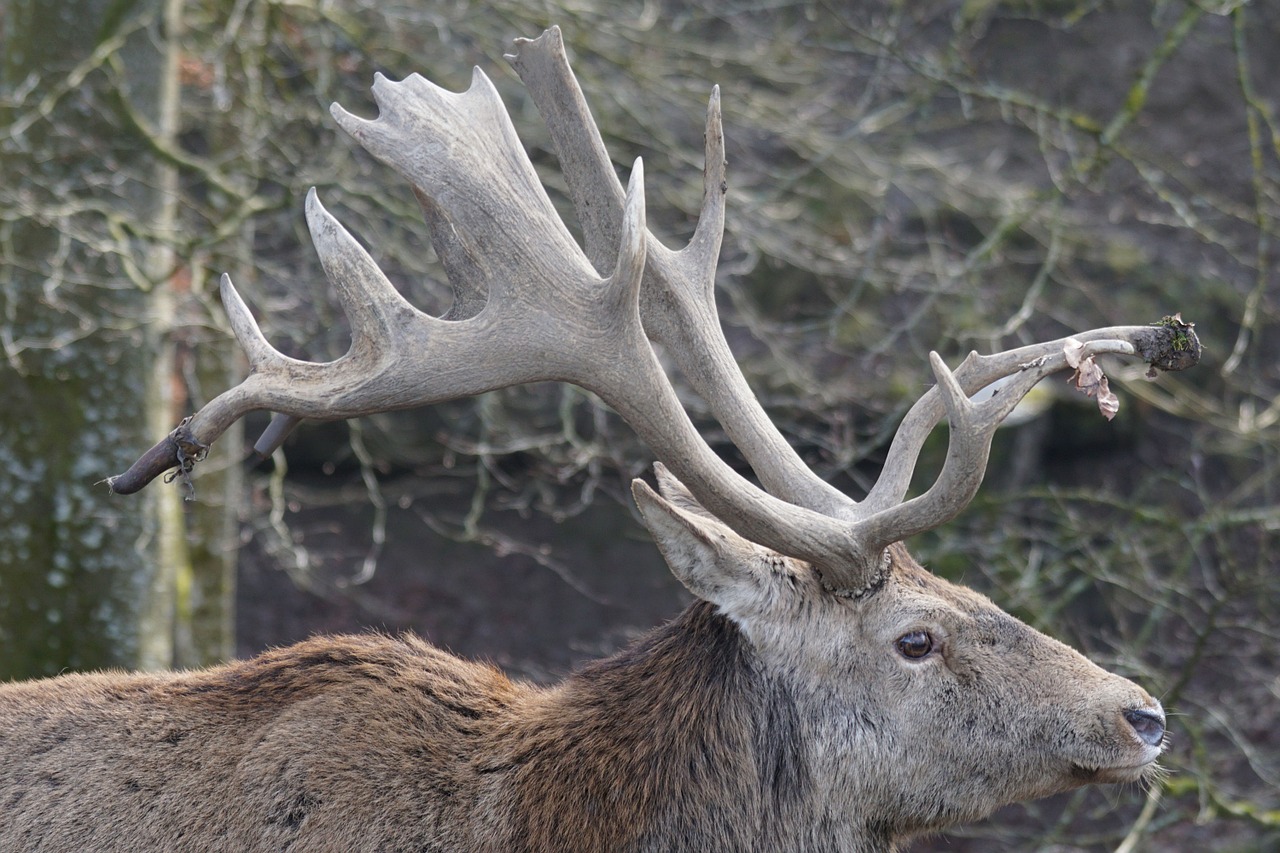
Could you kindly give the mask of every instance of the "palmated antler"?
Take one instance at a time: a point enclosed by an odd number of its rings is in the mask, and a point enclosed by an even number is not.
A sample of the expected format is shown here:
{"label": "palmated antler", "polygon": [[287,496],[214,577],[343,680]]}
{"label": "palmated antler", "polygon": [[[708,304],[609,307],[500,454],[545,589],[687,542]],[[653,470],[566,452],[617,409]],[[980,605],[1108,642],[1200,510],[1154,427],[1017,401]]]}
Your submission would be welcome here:
{"label": "palmated antler", "polygon": [[[410,180],[457,298],[454,307],[440,319],[428,316],[404,301],[353,237],[309,193],[306,216],[321,260],[351,319],[353,342],[346,356],[322,365],[288,358],[269,346],[227,276],[222,279],[222,296],[252,371],[245,381],[211,401],[125,473],[108,481],[114,492],[131,493],[173,466],[188,470],[196,455],[246,412],[265,409],[278,413],[256,448],[269,453],[300,418],[329,420],[425,405],[528,382],[554,380],[571,382],[594,392],[619,413],[705,508],[748,539],[815,565],[831,589],[859,596],[882,581],[886,546],[947,521],[964,509],[982,480],[993,431],[1042,377],[1067,367],[1066,339],[988,356],[972,355],[952,374],[935,353],[930,360],[938,384],[912,407],[891,447],[883,475],[864,501],[856,503],[807,468],[762,410],[736,365],[719,325],[712,291],[724,220],[724,153],[717,90],[708,108],[703,213],[689,246],[677,252],[662,246],[645,228],[642,163],[637,159],[624,194],[566,58],[557,28],[533,41],[519,40],[512,61],[548,121],[587,240],[584,254],[557,215],[515,133],[495,88],[478,68],[466,93],[448,93],[415,74],[398,84],[377,76],[373,90],[380,117],[363,121],[334,105],[333,118],[365,148]],[[1104,353],[1136,356],[1168,370],[1193,364],[1199,348],[1187,325],[1107,328],[1074,336],[1074,360]],[[754,486],[715,455],[689,420],[647,339],[662,343],[745,455],[766,488]],[[945,415],[952,429],[948,455],[937,481],[923,496],[904,499],[925,436]],[[969,396],[1004,377],[1012,377],[999,393],[977,404]]]}

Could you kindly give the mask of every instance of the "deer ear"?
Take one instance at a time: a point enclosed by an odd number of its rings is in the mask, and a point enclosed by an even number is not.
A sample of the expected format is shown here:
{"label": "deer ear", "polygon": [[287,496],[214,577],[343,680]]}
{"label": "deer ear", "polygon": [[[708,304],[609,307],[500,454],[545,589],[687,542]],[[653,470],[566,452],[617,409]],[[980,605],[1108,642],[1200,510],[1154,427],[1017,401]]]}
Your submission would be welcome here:
{"label": "deer ear", "polygon": [[658,473],[662,496],[641,479],[633,480],[632,491],[645,523],[674,575],[696,596],[719,606],[732,616],[758,612],[764,602],[777,600],[776,589],[788,561],[771,551],[740,536],[701,507],[675,478],[663,469]]}
{"label": "deer ear", "polygon": [[715,522],[724,526],[716,517],[702,506],[684,484],[671,473],[668,468],[659,461],[655,461],[653,467],[660,495],[665,500],[676,507],[689,513]]}

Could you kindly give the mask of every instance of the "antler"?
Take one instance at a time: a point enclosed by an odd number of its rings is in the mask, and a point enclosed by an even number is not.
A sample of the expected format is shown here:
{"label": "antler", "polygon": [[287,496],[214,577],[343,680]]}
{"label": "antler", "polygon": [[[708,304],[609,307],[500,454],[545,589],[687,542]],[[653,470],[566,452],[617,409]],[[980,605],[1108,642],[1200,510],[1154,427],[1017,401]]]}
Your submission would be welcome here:
{"label": "antler", "polygon": [[[852,505],[852,500],[812,472],[775,427],[746,382],[721,331],[713,290],[725,217],[726,171],[719,88],[714,86],[708,108],[705,135],[704,199],[696,231],[685,249],[673,251],[649,234],[647,263],[642,285],[640,309],[645,331],[651,340],[660,343],[724,428],[730,439],[742,450],[766,490],[782,499],[829,515]],[[614,261],[621,220],[622,187],[576,78],[568,63],[559,27],[552,27],[535,40],[516,39],[514,53],[507,55],[546,121],[586,241],[586,253],[598,269],[609,269]]]}
{"label": "antler", "polygon": [[[415,74],[398,84],[377,76],[373,89],[380,117],[363,121],[334,105],[333,117],[348,133],[412,184],[457,297],[453,309],[437,319],[407,304],[351,235],[309,193],[306,216],[322,263],[352,321],[351,351],[334,362],[318,364],[290,359],[269,346],[227,276],[221,293],[252,370],[244,382],[213,400],[109,485],[120,494],[134,491],[175,465],[184,469],[237,418],[257,408],[279,413],[256,447],[269,453],[300,418],[337,419],[433,403],[533,381],[566,380],[594,392],[615,409],[708,510],[749,539],[817,566],[830,588],[859,596],[882,581],[887,545],[945,522],[964,508],[981,482],[994,429],[1037,381],[1067,366],[1063,340],[988,356],[971,355],[953,375],[935,353],[930,360],[938,384],[912,407],[892,445],[883,475],[863,503],[853,501],[812,473],[766,416],[737,367],[720,329],[714,302],[714,277],[724,220],[724,154],[717,89],[708,108],[703,211],[690,245],[676,252],[660,244],[645,229],[642,163],[637,159],[624,194],[564,53],[558,28],[533,41],[519,40],[512,61],[547,118],[586,237],[585,255],[555,212],[490,81],[478,68],[466,93],[447,93]],[[713,454],[687,417],[645,336],[663,344],[751,463],[766,489],[755,487]],[[1104,352],[1138,356],[1165,369],[1180,369],[1196,359],[1173,355],[1177,341],[1196,343],[1188,327],[1115,327],[1077,335],[1080,359]],[[903,500],[924,438],[945,414],[952,432],[948,453],[938,480],[923,496]],[[969,395],[1003,377],[1013,377],[1000,394],[978,404]]]}

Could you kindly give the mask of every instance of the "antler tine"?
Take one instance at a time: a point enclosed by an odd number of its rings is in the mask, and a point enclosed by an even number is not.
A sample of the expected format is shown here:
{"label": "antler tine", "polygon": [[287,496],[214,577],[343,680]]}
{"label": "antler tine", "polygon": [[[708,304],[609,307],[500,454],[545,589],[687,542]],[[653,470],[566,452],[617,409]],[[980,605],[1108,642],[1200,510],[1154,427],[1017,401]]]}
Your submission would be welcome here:
{"label": "antler tine", "polygon": [[[882,472],[865,499],[858,506],[858,514],[868,517],[903,502],[913,474],[917,458],[929,434],[947,411],[938,391],[935,387],[922,395],[905,416],[892,442]],[[1068,366],[1062,349],[1069,339],[1064,339],[1028,346],[984,356],[971,352],[954,373],[955,381],[964,394],[969,395],[1005,377],[1020,373],[1029,384],[1021,394],[1016,396],[1003,389],[1004,399],[1014,398],[1013,406],[1041,379]],[[1153,341],[1162,327],[1114,327],[1095,330],[1072,336],[1097,351],[1140,356],[1149,363],[1158,364]]]}
{"label": "antler tine", "polygon": [[558,26],[552,26],[535,39],[516,38],[513,42],[513,52],[504,57],[517,72],[547,124],[565,182],[582,227],[587,256],[598,271],[612,267],[618,239],[623,190],[604,142],[565,54],[562,35]]}
{"label": "antler tine", "polygon": [[[714,295],[714,279],[724,226],[725,166],[719,87],[714,88],[708,105],[703,205],[695,234],[684,250],[672,251],[650,236],[649,258],[641,298],[641,315],[647,336],[664,346],[688,381],[705,400],[733,442],[739,447],[768,491],[785,500],[829,515],[852,506],[853,501],[821,479],[803,462],[762,409],[738,367],[721,331]],[[567,58],[559,27],[551,27],[535,40],[517,39],[507,58],[522,79],[546,121],[586,238],[588,256],[599,270],[610,267],[620,211],[621,188],[602,138]]]}
{"label": "antler tine", "polygon": [[[283,357],[267,341],[245,302],[234,286],[229,275],[223,273],[220,282],[221,299],[234,335],[246,355],[251,371],[256,371],[274,360]],[[267,428],[255,443],[254,450],[264,457],[271,455],[301,422],[301,418],[275,413]]]}
{"label": "antler tine", "polygon": [[[1140,357],[1149,364],[1167,370],[1181,370],[1199,360],[1199,344],[1189,326],[1165,324],[1152,326],[1104,328],[1053,341],[984,356],[972,352],[953,374],[936,353],[929,353],[937,384],[919,399],[904,419],[893,441],[882,474],[865,500],[848,516],[868,548],[877,549],[936,527],[955,517],[967,506],[983,480],[994,431],[1031,389],[1046,376],[1069,367],[1065,350],[1069,342],[1083,343],[1080,357],[1104,354]],[[904,501],[922,444],[945,413],[950,426],[949,451],[936,481],[923,495]],[[1013,379],[980,405],[969,399],[969,395],[1007,376]]]}
{"label": "antler tine", "polygon": [[433,247],[443,267],[454,294],[454,302],[441,319],[450,320],[461,320],[477,315],[488,302],[489,281],[483,266],[470,252],[470,248],[457,232],[446,211],[427,195],[414,187],[414,193],[420,205]]}
{"label": "antler tine", "polygon": [[282,357],[268,342],[243,299],[235,288],[229,275],[224,273],[221,277],[219,290],[223,305],[228,317],[229,324],[249,363],[251,370],[268,363],[274,359]]}
{"label": "antler tine", "polygon": [[1041,378],[1033,372],[1024,372],[998,394],[978,405],[970,399],[937,353],[930,352],[930,363],[937,382],[935,387],[942,401],[949,427],[948,451],[938,478],[925,493],[913,500],[899,503],[880,511],[873,511],[866,502],[859,507],[868,513],[855,524],[868,548],[878,549],[933,528],[958,515],[971,501],[984,479],[992,440],[996,430],[1021,400]]}
{"label": "antler tine", "polygon": [[341,223],[324,208],[315,189],[311,188],[306,196],[305,209],[309,230],[326,276],[336,292],[349,322],[352,338],[350,358],[376,358],[394,337],[401,318],[427,316],[402,297],[372,258]]}

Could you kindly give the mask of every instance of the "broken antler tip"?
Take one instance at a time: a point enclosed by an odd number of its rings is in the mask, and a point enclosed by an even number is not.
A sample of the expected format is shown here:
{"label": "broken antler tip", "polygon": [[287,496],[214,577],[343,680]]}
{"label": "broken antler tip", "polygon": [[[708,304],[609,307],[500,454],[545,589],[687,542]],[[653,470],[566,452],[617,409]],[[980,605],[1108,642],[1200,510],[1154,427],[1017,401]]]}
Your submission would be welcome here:
{"label": "broken antler tip", "polygon": [[281,446],[290,433],[301,423],[302,419],[295,416],[274,413],[269,424],[254,445],[254,450],[262,459],[270,456]]}
{"label": "broken antler tip", "polygon": [[173,432],[147,451],[124,473],[109,477],[104,481],[112,494],[125,495],[136,493],[157,477],[172,468],[178,467],[178,447]]}
{"label": "broken antler tip", "polygon": [[1152,367],[1167,371],[1177,371],[1189,368],[1197,364],[1201,358],[1203,347],[1194,330],[1194,323],[1184,321],[1179,313],[1169,316],[1165,316],[1151,327],[1154,333],[1149,340],[1138,342],[1139,353]]}

